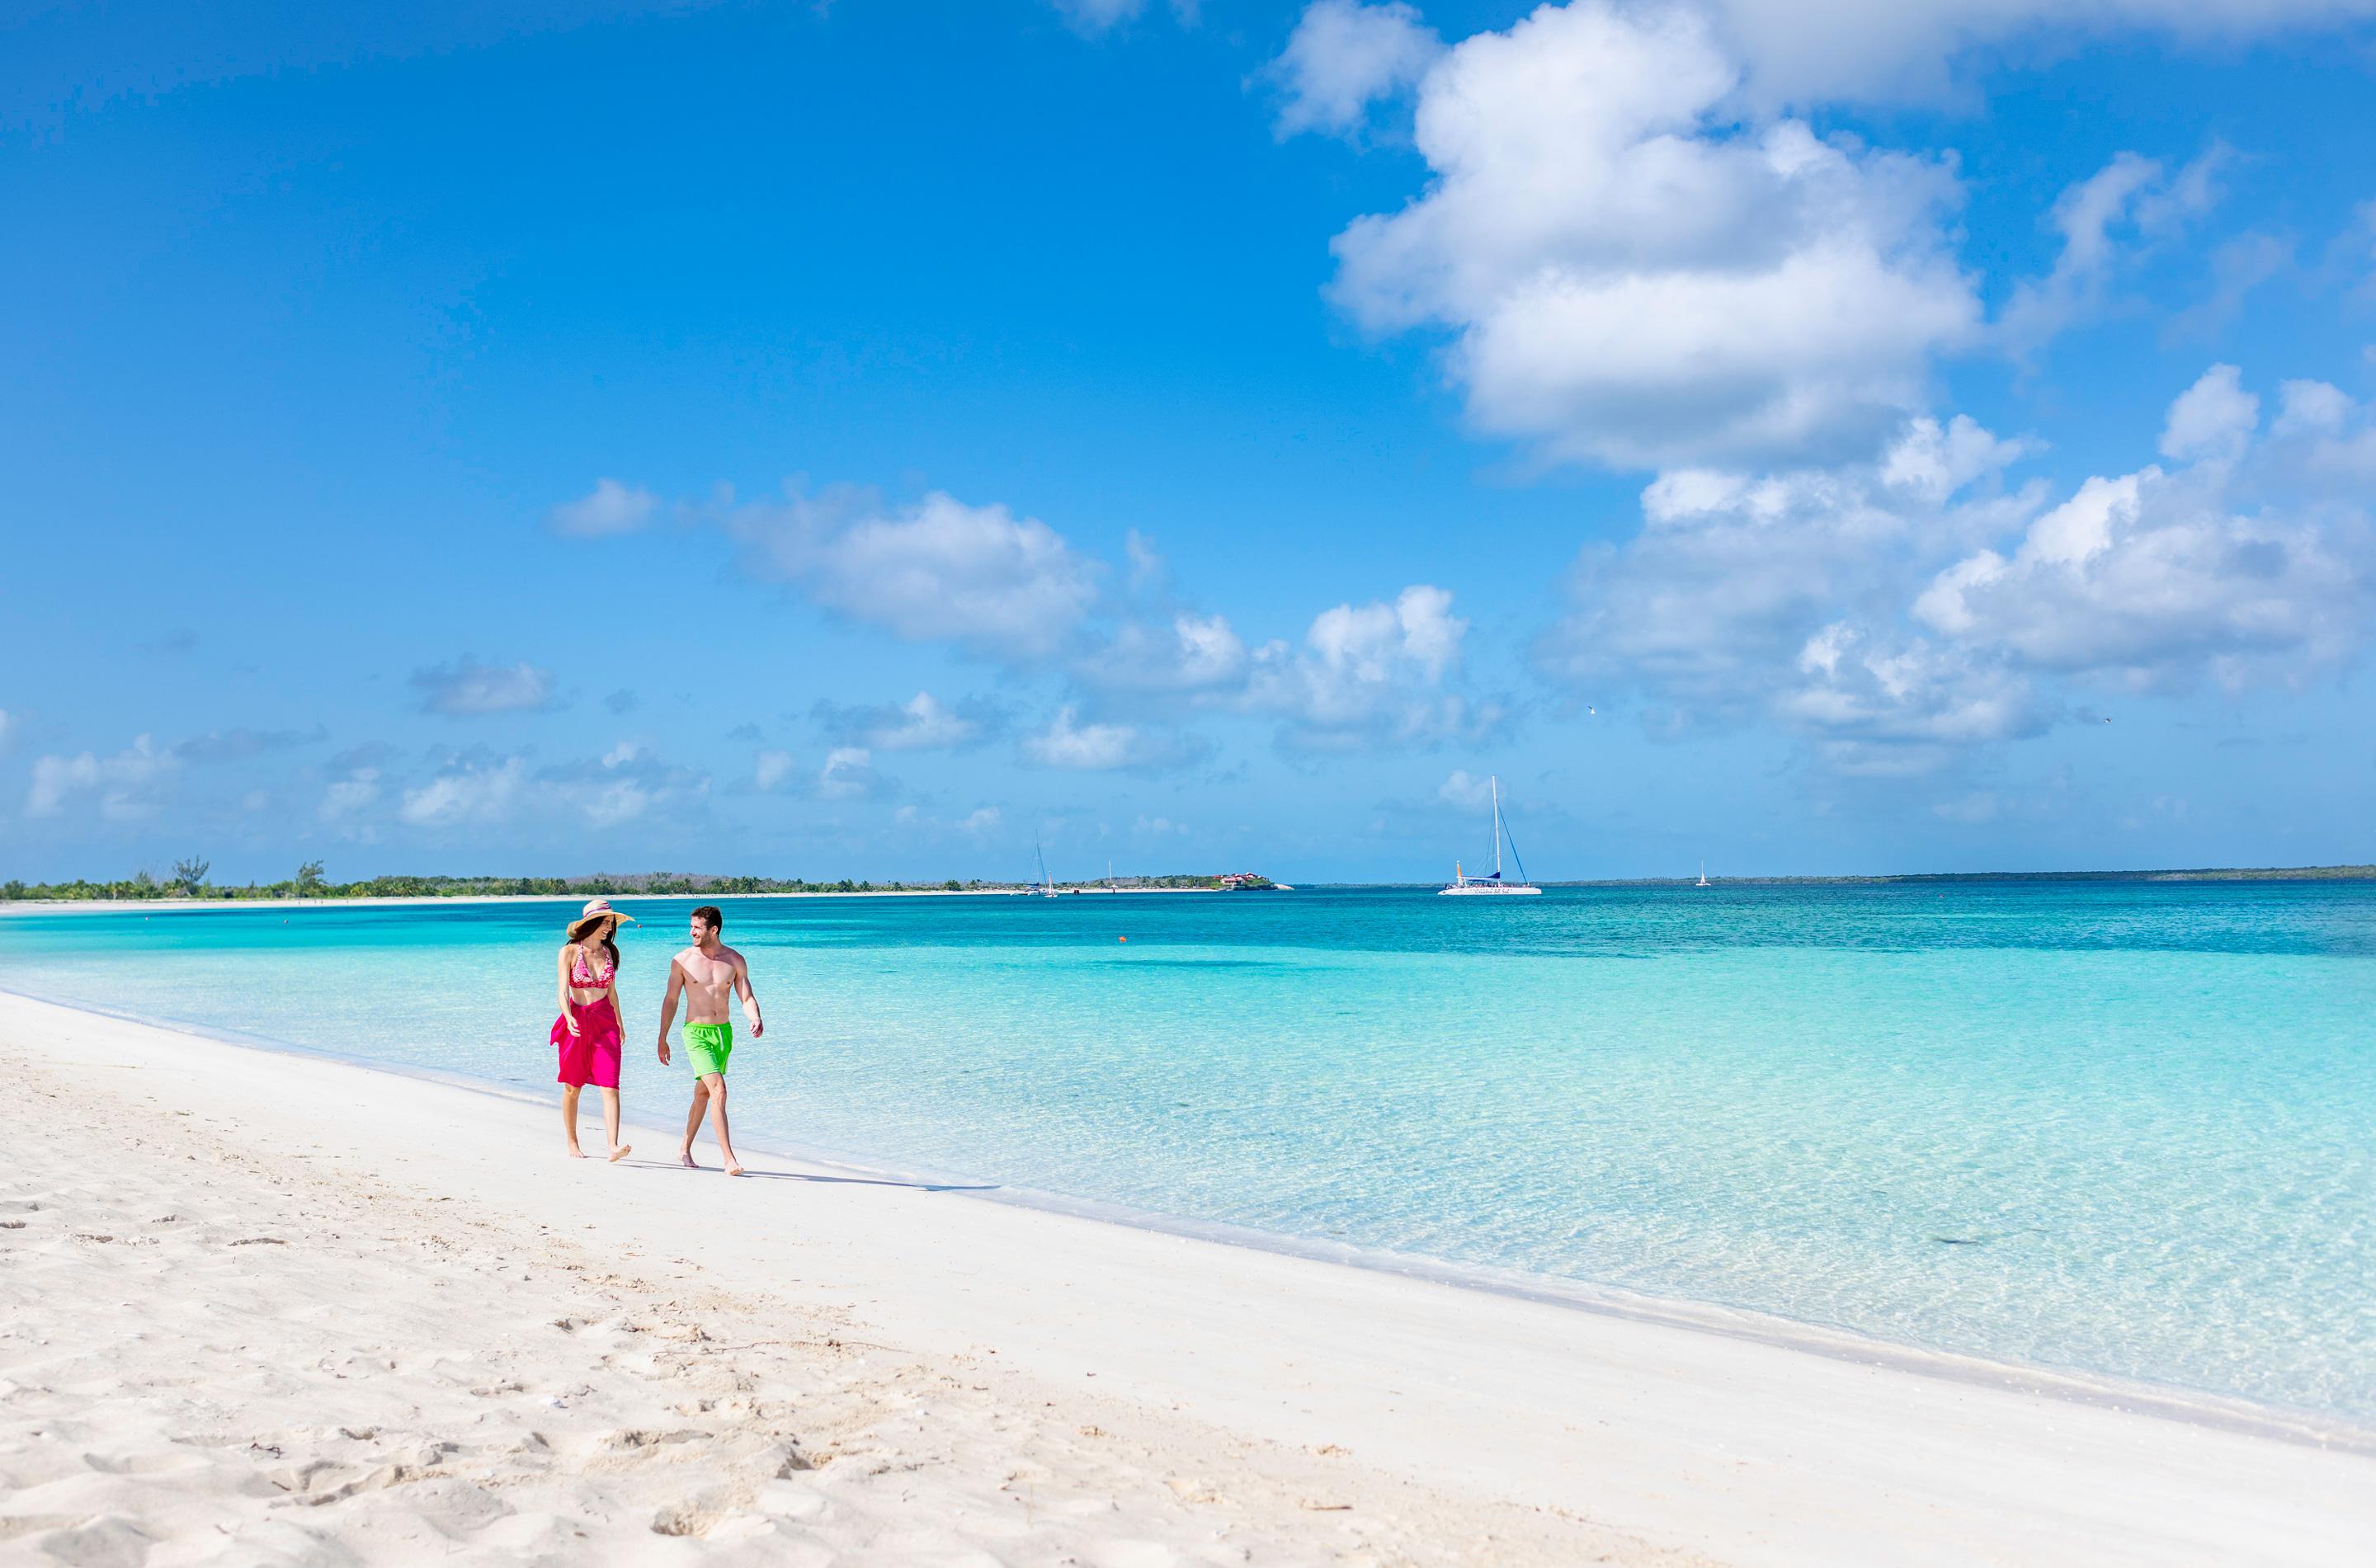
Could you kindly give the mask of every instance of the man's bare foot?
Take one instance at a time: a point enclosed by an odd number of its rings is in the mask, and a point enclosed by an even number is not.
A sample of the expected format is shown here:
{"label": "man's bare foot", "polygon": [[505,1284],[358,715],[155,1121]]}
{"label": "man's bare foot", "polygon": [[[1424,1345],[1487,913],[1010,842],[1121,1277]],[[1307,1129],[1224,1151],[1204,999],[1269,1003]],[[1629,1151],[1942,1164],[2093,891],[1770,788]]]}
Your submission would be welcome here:
{"label": "man's bare foot", "polygon": [[739,1177],[745,1174],[744,1169],[738,1163],[730,1163],[724,1166],[724,1173],[730,1176]]}
{"label": "man's bare foot", "polygon": [[702,1169],[695,1159],[689,1147],[680,1150],[681,1164],[685,1168],[691,1170],[698,1170]]}
{"label": "man's bare foot", "polygon": [[628,1155],[632,1149],[632,1146],[622,1144],[612,1148],[608,1156],[609,1161],[615,1162]]}

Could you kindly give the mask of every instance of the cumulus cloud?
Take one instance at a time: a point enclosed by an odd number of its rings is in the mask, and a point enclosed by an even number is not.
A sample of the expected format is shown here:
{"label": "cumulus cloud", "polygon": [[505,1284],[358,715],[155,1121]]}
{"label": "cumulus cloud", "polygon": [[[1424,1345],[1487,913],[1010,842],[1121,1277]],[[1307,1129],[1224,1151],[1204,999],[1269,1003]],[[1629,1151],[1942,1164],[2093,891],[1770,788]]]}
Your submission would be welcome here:
{"label": "cumulus cloud", "polygon": [[1155,694],[1202,694],[1242,683],[1250,666],[1249,650],[1225,616],[1180,612],[1160,622],[1127,618],[1074,663],[1074,674],[1084,683],[1105,690]]}
{"label": "cumulus cloud", "polygon": [[173,749],[174,755],[184,761],[203,765],[235,762],[327,740],[327,731],[318,726],[311,731],[287,730],[263,731],[243,728],[212,731],[179,742]]}
{"label": "cumulus cloud", "polygon": [[2376,13],[2376,0],[1932,0],[1911,6],[1890,0],[1834,0],[1813,6],[1798,0],[1708,0],[1723,33],[1749,65],[1748,96],[1766,105],[1826,100],[1885,100],[1933,95],[1949,86],[1954,64],[1976,48],[2031,38],[2049,47],[2135,31],[2165,34],[2191,42],[2223,42],[2322,27]]}
{"label": "cumulus cloud", "polygon": [[1960,197],[1948,164],[1823,137],[1794,118],[1741,123],[1735,107],[1742,70],[1693,9],[1624,9],[1604,0],[1577,0],[1458,43],[1420,82],[1415,135],[1432,183],[1401,212],[1360,218],[1337,237],[1334,300],[1365,327],[1382,334],[1436,325],[1454,334],[1446,365],[1481,431],[1536,443],[1551,457],[1639,468],[1866,450],[1923,402],[1930,355],[1973,338],[1980,317],[1974,287],[1950,256],[1942,220]]}
{"label": "cumulus cloud", "polygon": [[[1895,624],[1923,574],[2026,523],[2046,501],[2043,484],[2007,491],[2004,471],[2030,449],[1960,417],[1944,423],[1925,417],[1910,421],[1874,462],[1762,474],[1693,469],[1664,474],[1643,492],[1644,529],[1631,542],[1584,551],[1570,581],[1573,607],[1535,650],[1546,671],[1584,694],[1636,688],[1654,700],[1654,719],[1667,731],[1767,716],[1810,678],[1800,663],[1811,640],[1833,623]],[[1803,730],[1818,722],[1821,707],[1805,706],[1794,722]]]}
{"label": "cumulus cloud", "polygon": [[1454,769],[1437,790],[1435,798],[1439,802],[1465,809],[1482,809],[1490,805],[1491,790],[1490,778],[1472,774],[1465,769]]}
{"label": "cumulus cloud", "polygon": [[2201,460],[2232,462],[2243,455],[2258,424],[2259,399],[2242,388],[2240,368],[2230,363],[2214,366],[2171,404],[2157,448],[2163,457],[2180,461]]}
{"label": "cumulus cloud", "polygon": [[1411,89],[1444,50],[1441,38],[1422,21],[1419,9],[1399,0],[1373,5],[1352,0],[1316,0],[1304,12],[1283,50],[1265,73],[1283,94],[1276,127],[1281,138],[1309,130],[1349,137],[1363,128],[1372,103]]}
{"label": "cumulus cloud", "polygon": [[994,707],[977,698],[965,698],[952,707],[921,690],[906,704],[845,707],[821,699],[812,709],[811,718],[824,731],[845,743],[892,752],[960,749],[980,743],[996,733],[1004,719]]}
{"label": "cumulus cloud", "polygon": [[1475,740],[1495,730],[1506,717],[1499,703],[1479,702],[1450,687],[1469,623],[1451,613],[1453,595],[1434,586],[1414,584],[1390,603],[1340,604],[1315,616],[1300,648],[1274,641],[1256,653],[1242,706],[1285,719],[1280,740],[1291,749],[1334,751],[1384,744],[1427,746],[1452,740]]}
{"label": "cumulus cloud", "polygon": [[2045,277],[2018,283],[1993,328],[1998,339],[2011,352],[2023,356],[2100,309],[2106,289],[2123,263],[2211,208],[2220,196],[2216,175],[2233,160],[2228,148],[2218,143],[2172,175],[2161,162],[2124,150],[2095,174],[2067,188],[2059,198],[2048,220],[2062,239],[2055,267]]}
{"label": "cumulus cloud", "polygon": [[755,759],[753,784],[761,792],[775,790],[793,775],[797,766],[796,758],[788,751],[772,749],[759,751]]}
{"label": "cumulus cloud", "polygon": [[415,671],[409,679],[422,711],[458,717],[543,710],[555,706],[556,687],[554,672],[524,660],[510,666],[482,664],[469,653],[453,661]]}
{"label": "cumulus cloud", "polygon": [[1804,645],[1794,666],[1798,681],[1783,689],[1775,707],[1788,726],[1813,739],[1835,771],[1852,774],[1912,774],[1930,771],[1973,743],[2007,740],[2039,732],[2049,720],[2025,678],[1993,659],[1910,636],[1886,637],[1843,621],[1823,628]]}
{"label": "cumulus cloud", "polygon": [[615,479],[601,478],[591,492],[581,498],[554,506],[548,514],[548,523],[553,531],[565,537],[594,538],[620,535],[640,529],[658,513],[659,498],[643,488],[631,487]]}
{"label": "cumulus cloud", "polygon": [[1193,761],[1203,750],[1194,741],[1134,724],[1080,721],[1076,706],[1068,704],[1061,707],[1046,728],[1024,737],[1022,750],[1027,759],[1046,766],[1087,771],[1155,771]]}
{"label": "cumulus cloud", "polygon": [[316,814],[324,823],[339,823],[365,816],[375,808],[381,794],[381,770],[374,766],[351,769],[345,778],[334,780],[327,786]]}
{"label": "cumulus cloud", "polygon": [[1999,651],[2026,666],[2140,690],[2184,688],[2206,680],[2232,689],[2264,683],[2293,683],[2349,656],[2363,640],[2372,602],[2370,520],[2358,452],[2376,452],[2376,425],[2364,407],[2324,384],[2290,384],[2280,432],[2256,438],[2258,399],[2242,388],[2236,366],[2216,365],[2173,402],[2160,450],[2180,467],[2090,478],[2067,500],[2036,518],[2009,551],[1982,549],[1941,572],[1914,603],[1914,618],[1961,645]]}
{"label": "cumulus cloud", "polygon": [[525,760],[516,756],[500,760],[472,759],[457,761],[420,786],[404,790],[398,812],[401,821],[417,827],[440,828],[497,821],[509,814],[529,777]]}
{"label": "cumulus cloud", "polygon": [[103,758],[88,750],[73,755],[47,754],[35,759],[26,806],[28,816],[57,815],[81,796],[95,797],[100,814],[108,820],[133,821],[151,815],[157,805],[156,790],[178,766],[178,759],[169,751],[160,749],[148,734],[141,734],[126,749]]}
{"label": "cumulus cloud", "polygon": [[1067,644],[1098,600],[1099,568],[1037,518],[1017,517],[1004,505],[972,506],[937,491],[909,507],[891,508],[865,491],[841,486],[814,497],[795,493],[779,501],[730,507],[723,523],[755,570],[800,584],[820,605],[910,641],[953,641],[981,656],[1021,663],[1050,660]]}
{"label": "cumulus cloud", "polygon": [[546,766],[536,771],[536,797],[576,813],[590,828],[609,828],[643,819],[653,814],[680,815],[701,805],[710,790],[707,773],[663,761],[639,742],[621,742],[598,758]]}
{"label": "cumulus cloud", "polygon": [[1143,11],[1145,0],[1053,0],[1055,8],[1075,30],[1087,35],[1101,33],[1135,18]]}
{"label": "cumulus cloud", "polygon": [[879,798],[895,792],[896,785],[873,766],[871,751],[862,746],[841,746],[830,750],[816,779],[816,793],[824,799]]}

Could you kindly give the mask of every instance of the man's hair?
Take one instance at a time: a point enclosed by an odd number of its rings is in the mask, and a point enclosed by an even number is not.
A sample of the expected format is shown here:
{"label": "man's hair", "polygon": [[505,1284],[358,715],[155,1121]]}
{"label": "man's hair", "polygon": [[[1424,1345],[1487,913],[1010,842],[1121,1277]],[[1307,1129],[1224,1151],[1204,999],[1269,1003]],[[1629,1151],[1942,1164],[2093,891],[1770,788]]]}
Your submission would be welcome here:
{"label": "man's hair", "polygon": [[717,906],[704,905],[692,910],[692,917],[706,923],[715,932],[722,931],[723,918],[721,910]]}

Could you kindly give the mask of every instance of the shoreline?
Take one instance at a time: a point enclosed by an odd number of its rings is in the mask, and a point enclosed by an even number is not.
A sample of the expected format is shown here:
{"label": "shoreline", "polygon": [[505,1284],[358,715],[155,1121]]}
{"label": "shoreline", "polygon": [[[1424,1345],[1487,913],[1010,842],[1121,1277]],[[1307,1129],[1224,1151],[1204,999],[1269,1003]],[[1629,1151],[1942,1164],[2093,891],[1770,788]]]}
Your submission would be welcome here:
{"label": "shoreline", "polygon": [[[0,1507],[46,1510],[56,1488],[138,1491],[138,1443],[192,1443],[266,1396],[174,1417],[201,1350],[208,1388],[247,1378],[310,1417],[257,1436],[276,1453],[365,1396],[481,1413],[439,1438],[437,1460],[383,1464],[376,1483],[299,1515],[310,1528],[435,1503],[488,1467],[529,1466],[580,1515],[619,1506],[611,1454],[635,1444],[617,1357],[655,1339],[611,1340],[600,1365],[574,1360],[621,1321],[531,1320],[550,1269],[659,1272],[661,1286],[618,1309],[649,1326],[669,1291],[705,1290],[695,1350],[742,1387],[770,1346],[873,1347],[930,1399],[869,1431],[908,1506],[964,1536],[1020,1474],[1082,1494],[1116,1488],[1111,1434],[1131,1431],[1136,1476],[1169,1487],[1084,1504],[1071,1545],[1085,1562],[1129,1541],[1273,1540],[1302,1561],[1333,1560],[1364,1529],[1411,1561],[2255,1562],[2352,1562],[2376,1523],[2376,1465],[2361,1454],[1652,1322],[1097,1220],[745,1150],[757,1181],[674,1172],[639,1155],[628,1167],[559,1159],[549,1101],[196,1036],[12,996],[0,998],[0,1053],[39,1095],[80,1081],[106,1112],[89,1130],[48,1113],[10,1153],[9,1187],[69,1194],[12,1205],[6,1257],[64,1270],[155,1261],[149,1293],[89,1281],[24,1295],[27,1268],[0,1269],[20,1333],[0,1337],[20,1439],[31,1396],[67,1374],[37,1372],[62,1355],[105,1359],[111,1378],[146,1367],[156,1386],[139,1399],[58,1407],[129,1424],[119,1448]],[[695,1503],[636,1491],[639,1534],[821,1530],[868,1480],[845,1459]],[[179,1326],[254,1290],[308,1302],[304,1355],[275,1355],[244,1331]],[[721,1412],[677,1425],[717,1444],[813,1420],[819,1374],[812,1367],[729,1432]],[[171,1255],[172,1220],[221,1205],[244,1171],[265,1208],[220,1222],[210,1247],[244,1246],[268,1216],[274,1246]],[[434,1247],[434,1278],[384,1275],[420,1305],[379,1301],[360,1238]],[[223,1497],[269,1495],[243,1441],[221,1454]],[[96,1135],[125,1140],[98,1170],[33,1144]],[[423,1216],[401,1224],[321,1213],[325,1194]],[[478,1440],[497,1405],[537,1427],[501,1451]],[[385,1369],[357,1384],[338,1369],[383,1342]],[[419,1313],[467,1313],[477,1329],[415,1328]],[[1281,1494],[1260,1477],[1295,1468],[1299,1489]],[[349,1312],[383,1313],[362,1345]],[[577,1421],[629,1432],[595,1444]]]}
{"label": "shoreline", "polygon": [[[892,1165],[861,1152],[748,1135],[737,1140],[749,1152],[847,1173],[851,1179],[897,1182],[959,1197],[1140,1232],[1482,1293],[1489,1296],[1732,1339],[1784,1351],[2331,1451],[2376,1457],[2376,1429],[2330,1413],[2266,1403],[2187,1386],[1931,1347],[1697,1298],[1661,1296],[1612,1285],[1304,1237],[1151,1210],[933,1168]],[[558,1096],[460,1072],[407,1066],[234,1031],[57,1000],[0,986],[0,1004],[17,1001],[267,1055],[307,1059],[551,1111]],[[672,1138],[677,1125],[623,1114],[623,1134]]]}
{"label": "shoreline", "polygon": [[[0,899],[0,917],[36,912],[84,913],[164,910],[174,912],[395,907],[429,907],[477,904],[583,904],[576,894],[458,894],[450,896],[386,896],[339,897],[222,899],[162,898],[148,899]],[[631,893],[600,895],[619,901],[717,901],[895,898],[1028,898],[1045,896],[1038,888],[1019,887],[967,889],[885,889],[840,891],[734,893],[697,892],[659,894]],[[1226,890],[1202,887],[1060,888],[1058,897],[1218,896]]]}

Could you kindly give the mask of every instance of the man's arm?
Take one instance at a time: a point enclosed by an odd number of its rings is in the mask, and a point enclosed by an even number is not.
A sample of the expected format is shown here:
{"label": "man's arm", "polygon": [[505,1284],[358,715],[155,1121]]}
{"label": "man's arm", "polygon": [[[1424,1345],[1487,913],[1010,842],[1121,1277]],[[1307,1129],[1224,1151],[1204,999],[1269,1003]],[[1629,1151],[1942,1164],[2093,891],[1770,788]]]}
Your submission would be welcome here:
{"label": "man's arm", "polygon": [[735,988],[741,998],[754,1039],[763,1037],[764,1028],[759,1006],[748,975],[747,963],[738,952],[735,962]]}
{"label": "man's arm", "polygon": [[683,981],[682,967],[671,957],[668,982],[659,1026],[658,1053],[659,1062],[665,1065],[671,1063],[671,1050],[668,1036],[675,1016]]}

